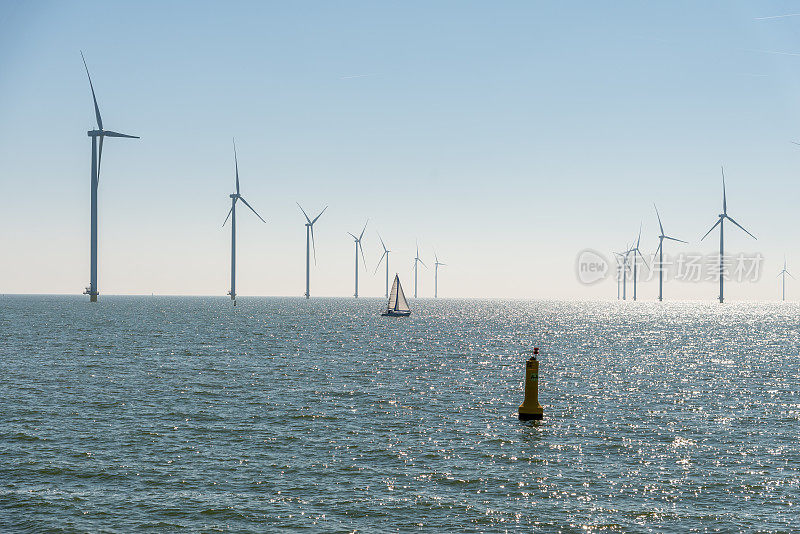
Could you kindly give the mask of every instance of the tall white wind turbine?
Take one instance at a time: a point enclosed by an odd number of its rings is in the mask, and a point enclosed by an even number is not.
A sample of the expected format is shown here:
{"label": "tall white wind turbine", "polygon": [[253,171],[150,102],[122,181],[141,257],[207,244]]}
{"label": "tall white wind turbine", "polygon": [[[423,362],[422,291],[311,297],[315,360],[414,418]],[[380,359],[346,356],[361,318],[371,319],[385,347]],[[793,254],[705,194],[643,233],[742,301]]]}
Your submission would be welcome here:
{"label": "tall white wind turbine", "polygon": [[232,220],[231,231],[231,288],[229,294],[235,306],[236,304],[236,290],[235,286],[236,278],[236,212],[235,210],[237,201],[241,200],[262,222],[267,223],[244,198],[240,193],[240,188],[238,170],[238,158],[234,139],[233,145],[235,160],[235,178],[236,192],[229,195],[231,199],[231,208],[223,223],[223,228],[229,218]]}
{"label": "tall white wind turbine", "polygon": [[434,251],[435,259],[435,293],[434,298],[438,298],[438,269],[440,265],[442,266],[446,266],[447,264],[440,262],[439,263],[438,257]]}
{"label": "tall white wind turbine", "polygon": [[418,264],[421,263],[426,269],[427,267],[423,261],[419,257],[418,243],[416,246],[416,255],[414,259],[414,298],[417,299],[417,291],[418,269]]}
{"label": "tall white wind turbine", "polygon": [[784,262],[783,269],[777,275],[782,277],[782,301],[785,301],[785,277],[787,274],[794,279],[794,276],[789,273],[787,269],[786,257],[784,257]]}
{"label": "tall white wind turbine", "polygon": [[[627,250],[622,252],[614,252],[614,255],[618,257],[617,263],[617,299],[620,300],[621,296],[621,286],[623,285],[623,281],[625,281],[625,276],[627,268]],[[624,295],[623,298],[624,301]]]}
{"label": "tall white wind turbine", "polygon": [[639,248],[640,241],[641,235],[641,223],[639,233],[636,241],[636,245],[631,248],[628,252],[633,253],[633,300],[636,301],[637,299],[637,253],[646,267],[647,263]]}
{"label": "tall white wind turbine", "polygon": [[369,219],[368,218],[360,234],[357,238],[354,234],[348,232],[349,235],[353,237],[355,244],[355,290],[354,297],[358,299],[358,270],[359,264],[358,260],[359,256],[359,248],[364,265],[365,269],[367,268],[362,245],[362,239]]}
{"label": "tall white wind turbine", "polygon": [[311,248],[313,248],[314,260],[316,266],[316,260],[314,236],[313,226],[327,209],[327,205],[312,221],[308,216],[300,204],[296,203],[301,210],[307,221],[305,224],[306,230],[306,288],[304,296],[308,299],[310,296],[310,264]]}
{"label": "tall white wind turbine", "polygon": [[729,216],[727,214],[726,192],[724,172],[724,168],[722,168],[723,196],[723,213],[719,214],[717,222],[711,228],[700,240],[704,240],[718,225],[720,228],[720,239],[719,262],[719,302],[724,303],[724,226],[724,222],[726,219],[742,230],[755,240],[755,236],[748,231]]}
{"label": "tall white wind turbine", "polygon": [[389,253],[391,252],[386,246],[382,239],[382,237],[378,234],[384,251],[378,263],[377,262],[375,273],[376,273],[385,256],[386,260],[385,268],[386,272],[386,291],[385,298],[389,298]]}
{"label": "tall white wind turbine", "polygon": [[658,219],[660,231],[659,239],[659,243],[657,251],[659,258],[659,301],[663,301],[663,242],[665,239],[685,243],[687,242],[673,237],[667,236],[664,233],[662,222],[657,208],[654,204]]}
{"label": "tall white wind turbine", "polygon": [[623,261],[622,268],[623,266],[622,293],[622,300],[626,300],[627,286],[627,274],[629,269],[628,264],[628,256],[630,256],[632,244],[624,252],[620,253]]}
{"label": "tall white wind turbine", "polygon": [[89,81],[95,110],[97,129],[88,131],[87,134],[92,140],[91,172],[90,187],[91,202],[90,221],[90,283],[83,293],[90,295],[90,302],[96,302],[99,294],[98,283],[98,188],[104,138],[111,137],[132,138],[136,139],[140,137],[121,133],[104,129],[102,120],[92,82],[84,56],[81,51],[82,57]]}

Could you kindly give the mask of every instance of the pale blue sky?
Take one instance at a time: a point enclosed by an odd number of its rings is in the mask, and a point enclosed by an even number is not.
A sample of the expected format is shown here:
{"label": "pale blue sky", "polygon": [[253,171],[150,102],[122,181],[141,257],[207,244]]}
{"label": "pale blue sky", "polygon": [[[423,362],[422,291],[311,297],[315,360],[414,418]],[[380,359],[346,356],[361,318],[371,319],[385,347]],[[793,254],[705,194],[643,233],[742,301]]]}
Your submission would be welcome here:
{"label": "pale blue sky", "polygon": [[[312,295],[352,295],[353,249],[350,237],[371,217],[364,243],[369,269],[359,292],[367,297],[383,295],[383,277],[371,275],[381,249],[374,230],[380,231],[393,251],[392,265],[410,289],[415,238],[430,267],[434,248],[449,266],[439,274],[442,296],[613,298],[616,292],[614,280],[588,288],[577,283],[573,264],[580,249],[618,250],[633,238],[643,220],[643,250],[655,250],[657,226],[651,203],[657,200],[668,233],[693,242],[684,250],[713,252],[716,238],[697,243],[720,211],[720,164],[727,168],[729,213],[759,238],[757,243],[730,229],[727,250],[761,252],[767,258],[761,283],[727,286],[729,299],[772,299],[778,295],[775,276],[786,253],[800,276],[800,249],[797,245],[800,149],[789,142],[800,137],[800,16],[761,20],[756,18],[800,12],[793,2],[600,2],[206,3],[197,2],[73,3],[4,1],[0,11],[0,293],[78,293],[88,284],[88,229],[91,98],[79,51],[85,51],[106,128],[142,136],[142,140],[109,139],[105,146],[100,190],[100,293],[224,294],[228,291],[229,230],[221,228],[233,186],[232,136],[237,137],[243,195],[269,222],[265,226],[249,213],[240,212],[237,291],[241,295],[302,295],[304,288],[304,226],[295,200],[312,212],[331,205],[317,226],[318,266],[312,274]],[[667,297],[714,300],[718,291],[714,283],[667,285]],[[433,272],[424,271],[420,293],[432,297]],[[643,300],[655,297],[654,282],[640,287]]]}

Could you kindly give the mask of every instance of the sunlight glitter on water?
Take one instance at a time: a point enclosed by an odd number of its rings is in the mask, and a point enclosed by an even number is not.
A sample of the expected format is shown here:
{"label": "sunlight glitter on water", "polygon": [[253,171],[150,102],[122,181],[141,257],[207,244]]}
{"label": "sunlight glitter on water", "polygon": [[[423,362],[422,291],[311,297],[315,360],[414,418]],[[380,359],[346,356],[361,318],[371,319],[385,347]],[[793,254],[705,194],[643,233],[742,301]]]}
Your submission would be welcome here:
{"label": "sunlight glitter on water", "polygon": [[[73,297],[1,297],[0,302],[0,365],[6,393],[0,403],[2,462],[0,466],[0,523],[18,529],[66,525],[76,530],[224,529],[251,531],[312,526],[325,530],[407,530],[416,528],[485,531],[557,527],[590,530],[790,530],[798,518],[793,496],[800,490],[798,339],[800,307],[769,304],[648,304],[422,300],[411,303],[415,314],[403,321],[378,317],[381,301],[366,299],[242,299],[235,310],[223,298],[107,297],[95,306]],[[541,393],[546,419],[540,423],[519,423],[514,412],[522,399],[523,350],[541,346]]]}

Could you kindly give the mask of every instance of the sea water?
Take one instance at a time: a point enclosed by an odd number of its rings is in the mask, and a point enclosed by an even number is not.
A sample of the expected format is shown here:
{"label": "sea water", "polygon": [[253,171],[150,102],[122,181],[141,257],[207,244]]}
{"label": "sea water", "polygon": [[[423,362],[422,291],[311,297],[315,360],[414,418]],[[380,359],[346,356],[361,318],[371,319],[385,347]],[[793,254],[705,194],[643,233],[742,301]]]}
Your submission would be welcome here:
{"label": "sea water", "polygon": [[[235,308],[224,298],[102,296],[96,305],[78,296],[1,296],[0,305],[0,531],[76,531],[416,531],[502,532],[509,531],[791,531],[800,525],[800,307],[794,304],[499,301],[491,300],[411,300],[411,318],[382,318],[383,299],[324,299],[241,298]],[[540,397],[545,420],[521,423],[515,414],[523,395],[524,351],[540,346]]]}

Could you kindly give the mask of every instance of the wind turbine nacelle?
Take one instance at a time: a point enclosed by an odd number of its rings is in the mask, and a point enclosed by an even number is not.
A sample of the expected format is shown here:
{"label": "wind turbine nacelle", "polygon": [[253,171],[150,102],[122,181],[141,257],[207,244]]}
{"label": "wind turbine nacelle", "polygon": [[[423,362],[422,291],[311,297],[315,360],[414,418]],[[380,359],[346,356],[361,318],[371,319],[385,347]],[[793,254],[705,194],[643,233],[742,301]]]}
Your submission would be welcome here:
{"label": "wind turbine nacelle", "polygon": [[234,199],[238,197],[240,195],[234,194],[229,194],[230,198]]}
{"label": "wind turbine nacelle", "polygon": [[89,130],[91,131],[87,131],[87,135],[91,137],[97,137],[105,135],[103,134],[105,133],[101,130]]}

